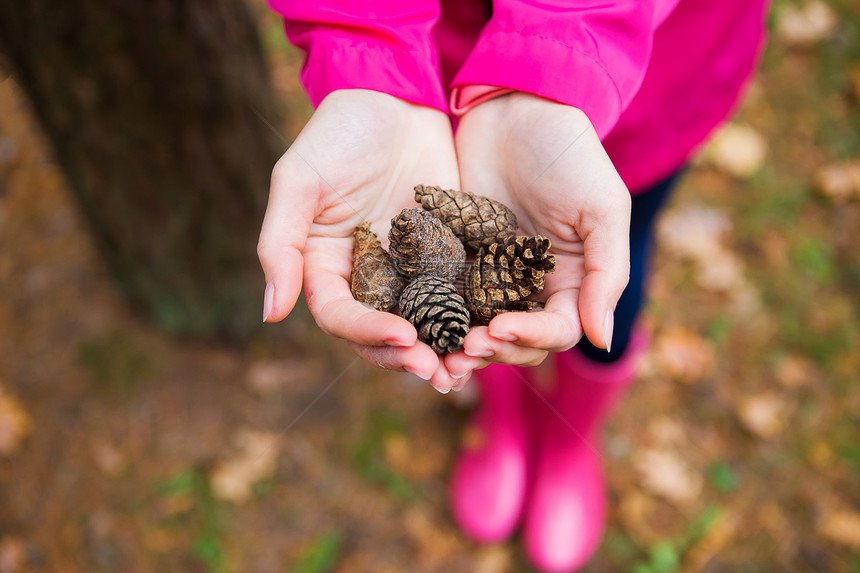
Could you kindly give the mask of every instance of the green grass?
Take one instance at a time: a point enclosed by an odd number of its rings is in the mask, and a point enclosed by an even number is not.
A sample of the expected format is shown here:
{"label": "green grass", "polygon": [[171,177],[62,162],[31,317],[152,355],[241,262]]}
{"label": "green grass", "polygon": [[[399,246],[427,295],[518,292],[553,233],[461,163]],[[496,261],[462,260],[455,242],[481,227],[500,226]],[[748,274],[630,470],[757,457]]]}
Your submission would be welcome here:
{"label": "green grass", "polygon": [[98,390],[107,393],[116,393],[125,397],[132,395],[140,381],[154,372],[154,365],[150,356],[140,348],[135,340],[122,331],[101,333],[86,340],[78,347],[77,362],[82,368],[89,372]]}
{"label": "green grass", "polygon": [[223,545],[224,532],[226,519],[226,507],[212,495],[207,476],[198,470],[190,469],[183,469],[164,480],[155,484],[153,490],[156,496],[164,498],[177,497],[191,498],[190,510],[174,516],[165,525],[173,530],[190,534],[191,538],[188,554],[193,558],[204,565],[208,573],[225,573],[227,565],[226,554]]}
{"label": "green grass", "polygon": [[375,485],[381,485],[396,499],[404,501],[412,501],[418,497],[418,493],[414,485],[405,478],[389,468],[384,459],[384,445],[387,438],[394,435],[406,435],[406,426],[401,417],[401,413],[388,409],[377,409],[370,414],[360,437],[353,447],[352,460],[354,465],[360,474],[366,481]]}
{"label": "green grass", "polygon": [[797,269],[804,275],[806,279],[814,281],[817,285],[826,286],[833,285],[838,275],[834,248],[831,241],[811,235],[800,237],[792,249],[791,258]]}
{"label": "green grass", "polygon": [[706,328],[706,333],[708,337],[714,344],[718,348],[722,347],[727,341],[735,327],[735,322],[729,314],[721,313],[711,319]]}
{"label": "green grass", "polygon": [[292,573],[325,573],[331,571],[337,562],[342,546],[342,535],[336,531],[329,531],[314,540],[295,563],[291,569]]}
{"label": "green grass", "polygon": [[714,504],[706,507],[693,519],[689,523],[685,531],[673,539],[663,539],[653,544],[635,561],[627,569],[629,573],[673,573],[680,570],[682,557],[717,524],[722,515],[722,509]]}
{"label": "green grass", "polygon": [[647,559],[638,562],[633,565],[630,570],[631,573],[672,573],[679,570],[680,566],[680,558],[677,547],[671,542],[664,540],[655,544],[649,549]]}
{"label": "green grass", "polygon": [[724,462],[715,462],[708,468],[707,473],[708,481],[715,489],[721,493],[730,493],[736,490],[739,484],[739,479],[731,466]]}

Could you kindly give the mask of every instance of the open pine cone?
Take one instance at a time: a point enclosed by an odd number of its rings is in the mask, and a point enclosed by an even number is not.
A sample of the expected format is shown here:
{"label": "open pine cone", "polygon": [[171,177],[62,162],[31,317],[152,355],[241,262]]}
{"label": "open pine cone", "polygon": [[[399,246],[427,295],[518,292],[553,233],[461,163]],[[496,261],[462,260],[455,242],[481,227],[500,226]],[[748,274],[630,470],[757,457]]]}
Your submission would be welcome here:
{"label": "open pine cone", "polygon": [[388,253],[384,250],[376,235],[371,229],[370,223],[366,222],[356,228],[354,233],[353,268],[350,279],[352,295],[357,301],[368,304],[378,311],[390,311],[398,304],[399,298],[405,284],[405,280],[397,269]]}
{"label": "open pine cone", "polygon": [[454,190],[444,190],[437,186],[416,185],[415,189],[415,200],[452,230],[457,237],[469,248],[476,251],[482,246],[487,247],[496,242],[501,242],[515,235],[518,226],[516,215],[507,207],[501,203],[485,197],[466,192]]}
{"label": "open pine cone", "polygon": [[453,285],[437,277],[425,275],[415,278],[403,291],[400,301],[400,314],[416,327],[419,340],[431,346],[434,351],[440,354],[453,353],[462,348],[464,338],[469,330],[469,315],[463,299]]}
{"label": "open pine cone", "polygon": [[409,279],[421,275],[433,275],[453,283],[462,273],[465,265],[465,250],[459,239],[437,218],[419,208],[405,209],[392,219],[389,235],[389,252],[399,271]]}
{"label": "open pine cone", "polygon": [[544,274],[555,271],[555,257],[546,253],[550,247],[550,240],[539,235],[510,237],[503,242],[494,243],[485,248],[481,248],[475,261],[470,269],[466,280],[465,299],[468,310],[482,322],[487,325],[493,317],[508,311],[526,311],[535,307],[536,303],[525,298],[542,290],[544,286]]}

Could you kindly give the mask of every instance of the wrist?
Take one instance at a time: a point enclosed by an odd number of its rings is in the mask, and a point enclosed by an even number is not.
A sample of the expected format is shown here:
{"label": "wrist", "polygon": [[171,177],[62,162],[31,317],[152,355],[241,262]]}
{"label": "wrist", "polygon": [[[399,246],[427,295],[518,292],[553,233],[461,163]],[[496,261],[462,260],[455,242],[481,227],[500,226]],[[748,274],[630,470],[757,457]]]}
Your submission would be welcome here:
{"label": "wrist", "polygon": [[545,131],[553,125],[564,132],[575,131],[594,130],[592,123],[584,111],[578,108],[533,94],[514,90],[510,90],[484,99],[471,106],[462,114],[464,119],[469,118],[474,121],[480,118],[481,123],[488,129],[509,131],[521,136]]}
{"label": "wrist", "polygon": [[321,102],[316,111],[329,112],[336,109],[353,116],[359,116],[370,114],[387,114],[387,119],[402,123],[418,117],[435,118],[434,121],[439,121],[439,117],[447,122],[448,118],[447,114],[434,107],[421,104],[384,92],[371,89],[355,88],[346,88],[332,91]]}

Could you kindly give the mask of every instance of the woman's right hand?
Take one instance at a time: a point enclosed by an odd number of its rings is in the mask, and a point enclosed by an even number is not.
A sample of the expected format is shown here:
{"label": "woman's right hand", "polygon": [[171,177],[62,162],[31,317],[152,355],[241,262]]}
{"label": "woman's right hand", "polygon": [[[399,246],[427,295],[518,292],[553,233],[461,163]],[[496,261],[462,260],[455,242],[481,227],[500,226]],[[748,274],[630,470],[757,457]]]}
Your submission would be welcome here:
{"label": "woman's right hand", "polygon": [[348,340],[356,353],[372,364],[382,368],[412,372],[444,391],[458,382],[451,378],[444,364],[428,345],[418,341],[414,327],[402,317],[373,310],[354,300],[349,289],[354,228],[368,220],[385,245],[391,218],[404,208],[414,206],[413,187],[421,182],[459,189],[458,169],[450,122],[442,111],[413,104],[382,93],[366,90],[341,90],[329,94],[273,170],[269,199],[257,250],[265,275],[264,320],[271,323],[281,321],[291,312],[303,287],[307,304],[318,325],[327,334]]}

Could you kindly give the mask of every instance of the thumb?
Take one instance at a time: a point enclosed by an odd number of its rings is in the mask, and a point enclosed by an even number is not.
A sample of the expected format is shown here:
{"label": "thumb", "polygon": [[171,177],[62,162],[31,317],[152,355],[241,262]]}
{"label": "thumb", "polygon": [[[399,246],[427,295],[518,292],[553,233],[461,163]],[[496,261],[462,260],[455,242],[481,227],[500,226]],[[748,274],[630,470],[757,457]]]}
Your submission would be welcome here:
{"label": "thumb", "polygon": [[268,201],[257,249],[258,256],[265,275],[266,285],[263,314],[263,322],[277,322],[285,318],[292,310],[295,305],[302,287],[303,265],[302,251],[305,245],[310,227],[317,212],[321,192],[317,180],[309,180],[302,175],[305,170],[296,154],[288,150],[275,165],[272,174]]}
{"label": "thumb", "polygon": [[596,346],[610,349],[614,320],[614,310],[629,280],[630,266],[629,236],[631,203],[629,195],[622,184],[623,193],[617,193],[617,199],[606,201],[605,207],[598,213],[593,212],[583,216],[581,233],[584,241],[585,276],[582,282],[579,299],[579,311],[583,330],[589,341]]}

